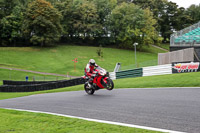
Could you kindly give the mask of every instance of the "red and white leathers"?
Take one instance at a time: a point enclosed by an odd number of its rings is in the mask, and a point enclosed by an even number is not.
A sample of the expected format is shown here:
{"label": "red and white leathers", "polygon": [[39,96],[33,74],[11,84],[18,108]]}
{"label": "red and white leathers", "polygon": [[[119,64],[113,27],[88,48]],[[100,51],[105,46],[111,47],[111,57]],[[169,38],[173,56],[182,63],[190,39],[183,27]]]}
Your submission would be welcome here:
{"label": "red and white leathers", "polygon": [[90,64],[89,62],[86,66],[85,71],[86,77],[87,75],[90,79],[91,78],[95,67],[99,67],[98,66],[95,62],[95,65],[90,65]]}

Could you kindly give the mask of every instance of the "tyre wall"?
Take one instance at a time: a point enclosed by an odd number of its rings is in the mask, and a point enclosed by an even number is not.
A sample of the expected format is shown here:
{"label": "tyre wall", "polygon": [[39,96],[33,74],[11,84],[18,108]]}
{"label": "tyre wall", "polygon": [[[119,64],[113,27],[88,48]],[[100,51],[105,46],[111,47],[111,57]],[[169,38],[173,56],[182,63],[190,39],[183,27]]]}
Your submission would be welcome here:
{"label": "tyre wall", "polygon": [[81,78],[78,78],[69,80],[51,81],[34,81],[30,82],[20,81],[3,81],[4,84],[1,86],[0,87],[0,92],[29,92],[38,91],[49,90],[54,89],[68,87],[83,84],[85,83],[85,79]]}

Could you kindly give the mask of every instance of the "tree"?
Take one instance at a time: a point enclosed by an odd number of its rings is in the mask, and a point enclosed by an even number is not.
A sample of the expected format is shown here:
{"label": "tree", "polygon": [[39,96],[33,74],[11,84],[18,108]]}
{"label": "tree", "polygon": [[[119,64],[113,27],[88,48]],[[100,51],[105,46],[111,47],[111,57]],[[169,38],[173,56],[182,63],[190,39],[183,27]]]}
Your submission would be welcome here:
{"label": "tree", "polygon": [[156,5],[153,5],[155,0],[132,0],[134,1],[130,1],[133,3],[140,6],[142,9],[150,8],[151,10],[155,8],[153,7]]}
{"label": "tree", "polygon": [[55,8],[59,10],[59,11],[62,15],[61,24],[63,28],[63,31],[62,36],[66,37],[70,37],[72,38],[75,31],[74,32],[73,23],[73,15],[72,17],[73,11],[73,0],[66,0],[63,2],[59,1],[55,2]]}
{"label": "tree", "polygon": [[120,5],[122,3],[127,3],[133,1],[131,0],[117,0],[118,5]]}
{"label": "tree", "polygon": [[171,2],[169,2],[165,1],[165,5],[163,9],[163,13],[161,14],[159,23],[160,27],[160,31],[162,36],[164,39],[163,41],[165,42],[169,42],[170,38],[170,36],[173,32],[173,28],[174,29],[172,24],[173,20],[178,8],[176,7],[178,7],[175,3]]}
{"label": "tree", "polygon": [[174,30],[179,31],[189,26],[193,23],[192,20],[191,16],[188,15],[185,9],[185,8],[182,7],[178,9],[178,10],[174,15],[173,20],[172,18],[172,23]]}
{"label": "tree", "polygon": [[15,0],[0,0],[0,19],[2,19],[2,18],[11,14],[13,9],[17,4],[17,1]]}
{"label": "tree", "polygon": [[159,34],[156,29],[157,23],[156,19],[154,19],[153,14],[149,9],[145,9],[144,12],[144,16],[145,24],[143,28],[141,29],[142,33],[141,43],[146,45],[153,44],[159,44],[161,43],[163,38],[159,36]]}
{"label": "tree", "polygon": [[107,21],[108,15],[110,15],[112,11],[117,5],[117,0],[93,0],[97,8],[97,13],[99,17],[99,21],[97,22],[102,26],[102,30],[101,28],[99,32],[100,33],[99,35],[100,37],[105,36],[107,36],[108,33],[106,21]]}
{"label": "tree", "polygon": [[54,41],[58,41],[60,37],[60,34],[62,30],[62,28],[60,24],[61,15],[58,11],[58,10],[53,7],[50,3],[44,0],[36,0],[34,1],[28,5],[27,11],[25,16],[24,25],[24,33],[29,37],[31,42],[36,45],[40,44],[41,46],[48,45],[52,44]]}
{"label": "tree", "polygon": [[198,5],[191,5],[186,11],[186,13],[189,17],[190,15],[191,20],[191,24],[194,24],[200,21],[200,4]]}
{"label": "tree", "polygon": [[21,27],[22,29],[23,19],[23,12],[21,7],[20,6],[16,6],[13,10],[13,12],[9,15],[3,18],[0,23],[1,31],[2,31],[1,38],[5,39],[3,40],[11,43],[14,43],[15,46],[16,39],[22,36]]}
{"label": "tree", "polygon": [[122,4],[118,6],[113,10],[111,16],[110,14],[109,26],[110,24],[111,37],[115,38],[116,39],[115,41],[120,44],[120,47],[126,48],[130,48],[134,47],[131,45],[135,42],[136,42],[140,43],[139,48],[141,48],[143,44],[147,44],[151,42],[153,42],[154,39],[158,39],[154,36],[156,36],[156,31],[154,27],[155,24],[156,26],[156,21],[153,17],[152,13],[148,10],[143,10],[138,6],[134,4],[132,4],[122,3]]}
{"label": "tree", "polygon": [[[174,18],[178,11],[178,7],[176,3],[170,2],[167,1],[169,0],[135,0],[132,2],[138,5],[144,9],[149,8],[153,13],[154,19],[156,19],[158,23],[157,30],[157,31],[161,33],[162,37],[164,38],[163,42],[169,41],[170,36],[173,32],[174,29],[173,24],[176,19]],[[178,21],[177,23],[179,23]]]}
{"label": "tree", "polygon": [[[13,8],[16,6],[17,2],[16,0],[0,0],[0,23],[4,23],[2,21],[4,17],[9,16],[12,12]],[[0,44],[3,42],[2,38],[3,40],[2,36],[4,36],[3,33],[3,28],[1,24],[0,27]]]}
{"label": "tree", "polygon": [[25,7],[27,7],[28,3],[29,3],[34,0],[18,0],[19,4],[20,4]]}
{"label": "tree", "polygon": [[93,39],[96,34],[98,34],[99,29],[101,29],[101,25],[98,24],[98,22],[99,16],[98,16],[96,7],[94,3],[86,0],[74,0],[72,16],[73,20],[72,19],[73,24],[73,28],[75,32],[75,35],[78,37],[85,39],[86,37],[90,39]]}

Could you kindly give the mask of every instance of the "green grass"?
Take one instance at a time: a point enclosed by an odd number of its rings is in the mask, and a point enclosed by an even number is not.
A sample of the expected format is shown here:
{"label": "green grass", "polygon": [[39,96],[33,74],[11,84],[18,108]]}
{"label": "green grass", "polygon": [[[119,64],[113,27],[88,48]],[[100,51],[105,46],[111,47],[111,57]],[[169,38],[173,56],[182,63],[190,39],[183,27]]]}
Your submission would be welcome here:
{"label": "green grass", "polygon": [[[84,69],[90,58],[94,58],[96,60],[97,64],[106,69],[112,72],[117,62],[120,62],[122,65],[122,67],[131,65],[135,64],[134,51],[132,50],[126,50],[110,48],[103,48],[103,57],[102,59],[97,56],[97,51],[98,47],[79,46],[67,45],[60,45],[56,47],[48,47],[44,48],[38,47],[0,47],[0,67],[18,68],[37,71],[53,73],[66,74],[77,76],[82,76]],[[156,60],[157,62],[157,52],[165,52],[154,48],[145,46],[142,53],[137,51],[137,62],[142,63],[147,61]],[[76,65],[76,71],[74,71],[74,64],[72,60],[75,58],[78,58],[78,62]],[[156,65],[155,63],[150,65]]]}
{"label": "green grass", "polygon": [[170,50],[170,44],[162,44],[158,46],[162,48],[163,48],[167,50]]}
{"label": "green grass", "polygon": [[134,78],[130,78],[120,79],[115,81],[115,87],[118,88],[150,88],[167,87],[200,87],[200,72],[195,72],[193,73],[183,73],[167,75],[154,76],[142,77]]}
{"label": "green grass", "polygon": [[[157,55],[159,53],[163,53],[166,52],[158,48],[156,48],[150,45],[148,46],[145,45],[142,50],[143,52],[154,53]],[[161,45],[162,45],[162,44],[161,43]]]}
{"label": "green grass", "polygon": [[3,133],[11,133],[9,132],[16,133],[69,133],[120,133],[157,133],[154,131],[150,131],[141,129],[126,127],[114,125],[86,121],[84,120],[69,118],[64,117],[45,114],[39,113],[32,113],[21,111],[16,111],[10,110],[0,109],[1,120],[0,127],[0,132]]}
{"label": "green grass", "polygon": [[53,81],[58,80],[69,79],[65,77],[52,76],[48,75],[46,75],[36,74],[28,72],[15,71],[15,70],[0,69],[0,85],[2,85],[2,81],[5,80],[11,80],[20,81],[24,81],[26,80],[26,76],[30,77],[29,78],[29,81],[33,81],[34,78],[35,80],[36,81]]}

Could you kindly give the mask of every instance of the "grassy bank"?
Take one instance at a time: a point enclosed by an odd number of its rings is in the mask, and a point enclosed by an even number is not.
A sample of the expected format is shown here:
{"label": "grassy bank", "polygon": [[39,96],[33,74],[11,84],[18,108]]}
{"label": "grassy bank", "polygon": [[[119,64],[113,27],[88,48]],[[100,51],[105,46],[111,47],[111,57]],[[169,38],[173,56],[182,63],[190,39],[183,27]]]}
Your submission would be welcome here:
{"label": "grassy bank", "polygon": [[65,132],[76,133],[156,133],[155,131],[151,131],[140,129],[126,127],[107,124],[104,124],[95,122],[91,122],[83,120],[69,118],[57,116],[38,113],[33,113],[17,111],[6,110],[4,109],[0,109],[1,118],[0,131],[0,132],[5,133],[11,132],[16,133],[20,132],[21,133],[61,133]]}
{"label": "grassy bank", "polygon": [[[103,58],[98,57],[97,52],[98,47],[79,46],[67,45],[61,45],[56,47],[48,47],[44,48],[38,47],[0,47],[0,67],[18,68],[22,69],[38,71],[45,72],[54,73],[65,74],[69,73],[69,75],[79,76],[83,75],[83,70],[88,62],[89,58],[94,58],[96,60],[97,64],[108,70],[113,71],[114,68],[117,62],[121,62],[122,66],[127,66],[135,64],[134,57],[134,50],[126,50],[111,48],[102,48],[103,54]],[[157,65],[157,53],[164,52],[164,51],[150,47],[145,46],[142,52],[137,51],[137,60],[138,64],[143,63],[143,65]],[[74,58],[78,58],[78,63],[76,63],[76,71],[74,71],[74,62],[72,61]],[[154,62],[150,64],[146,64],[142,62],[148,62],[154,60]],[[135,65],[132,66],[135,67]]]}

